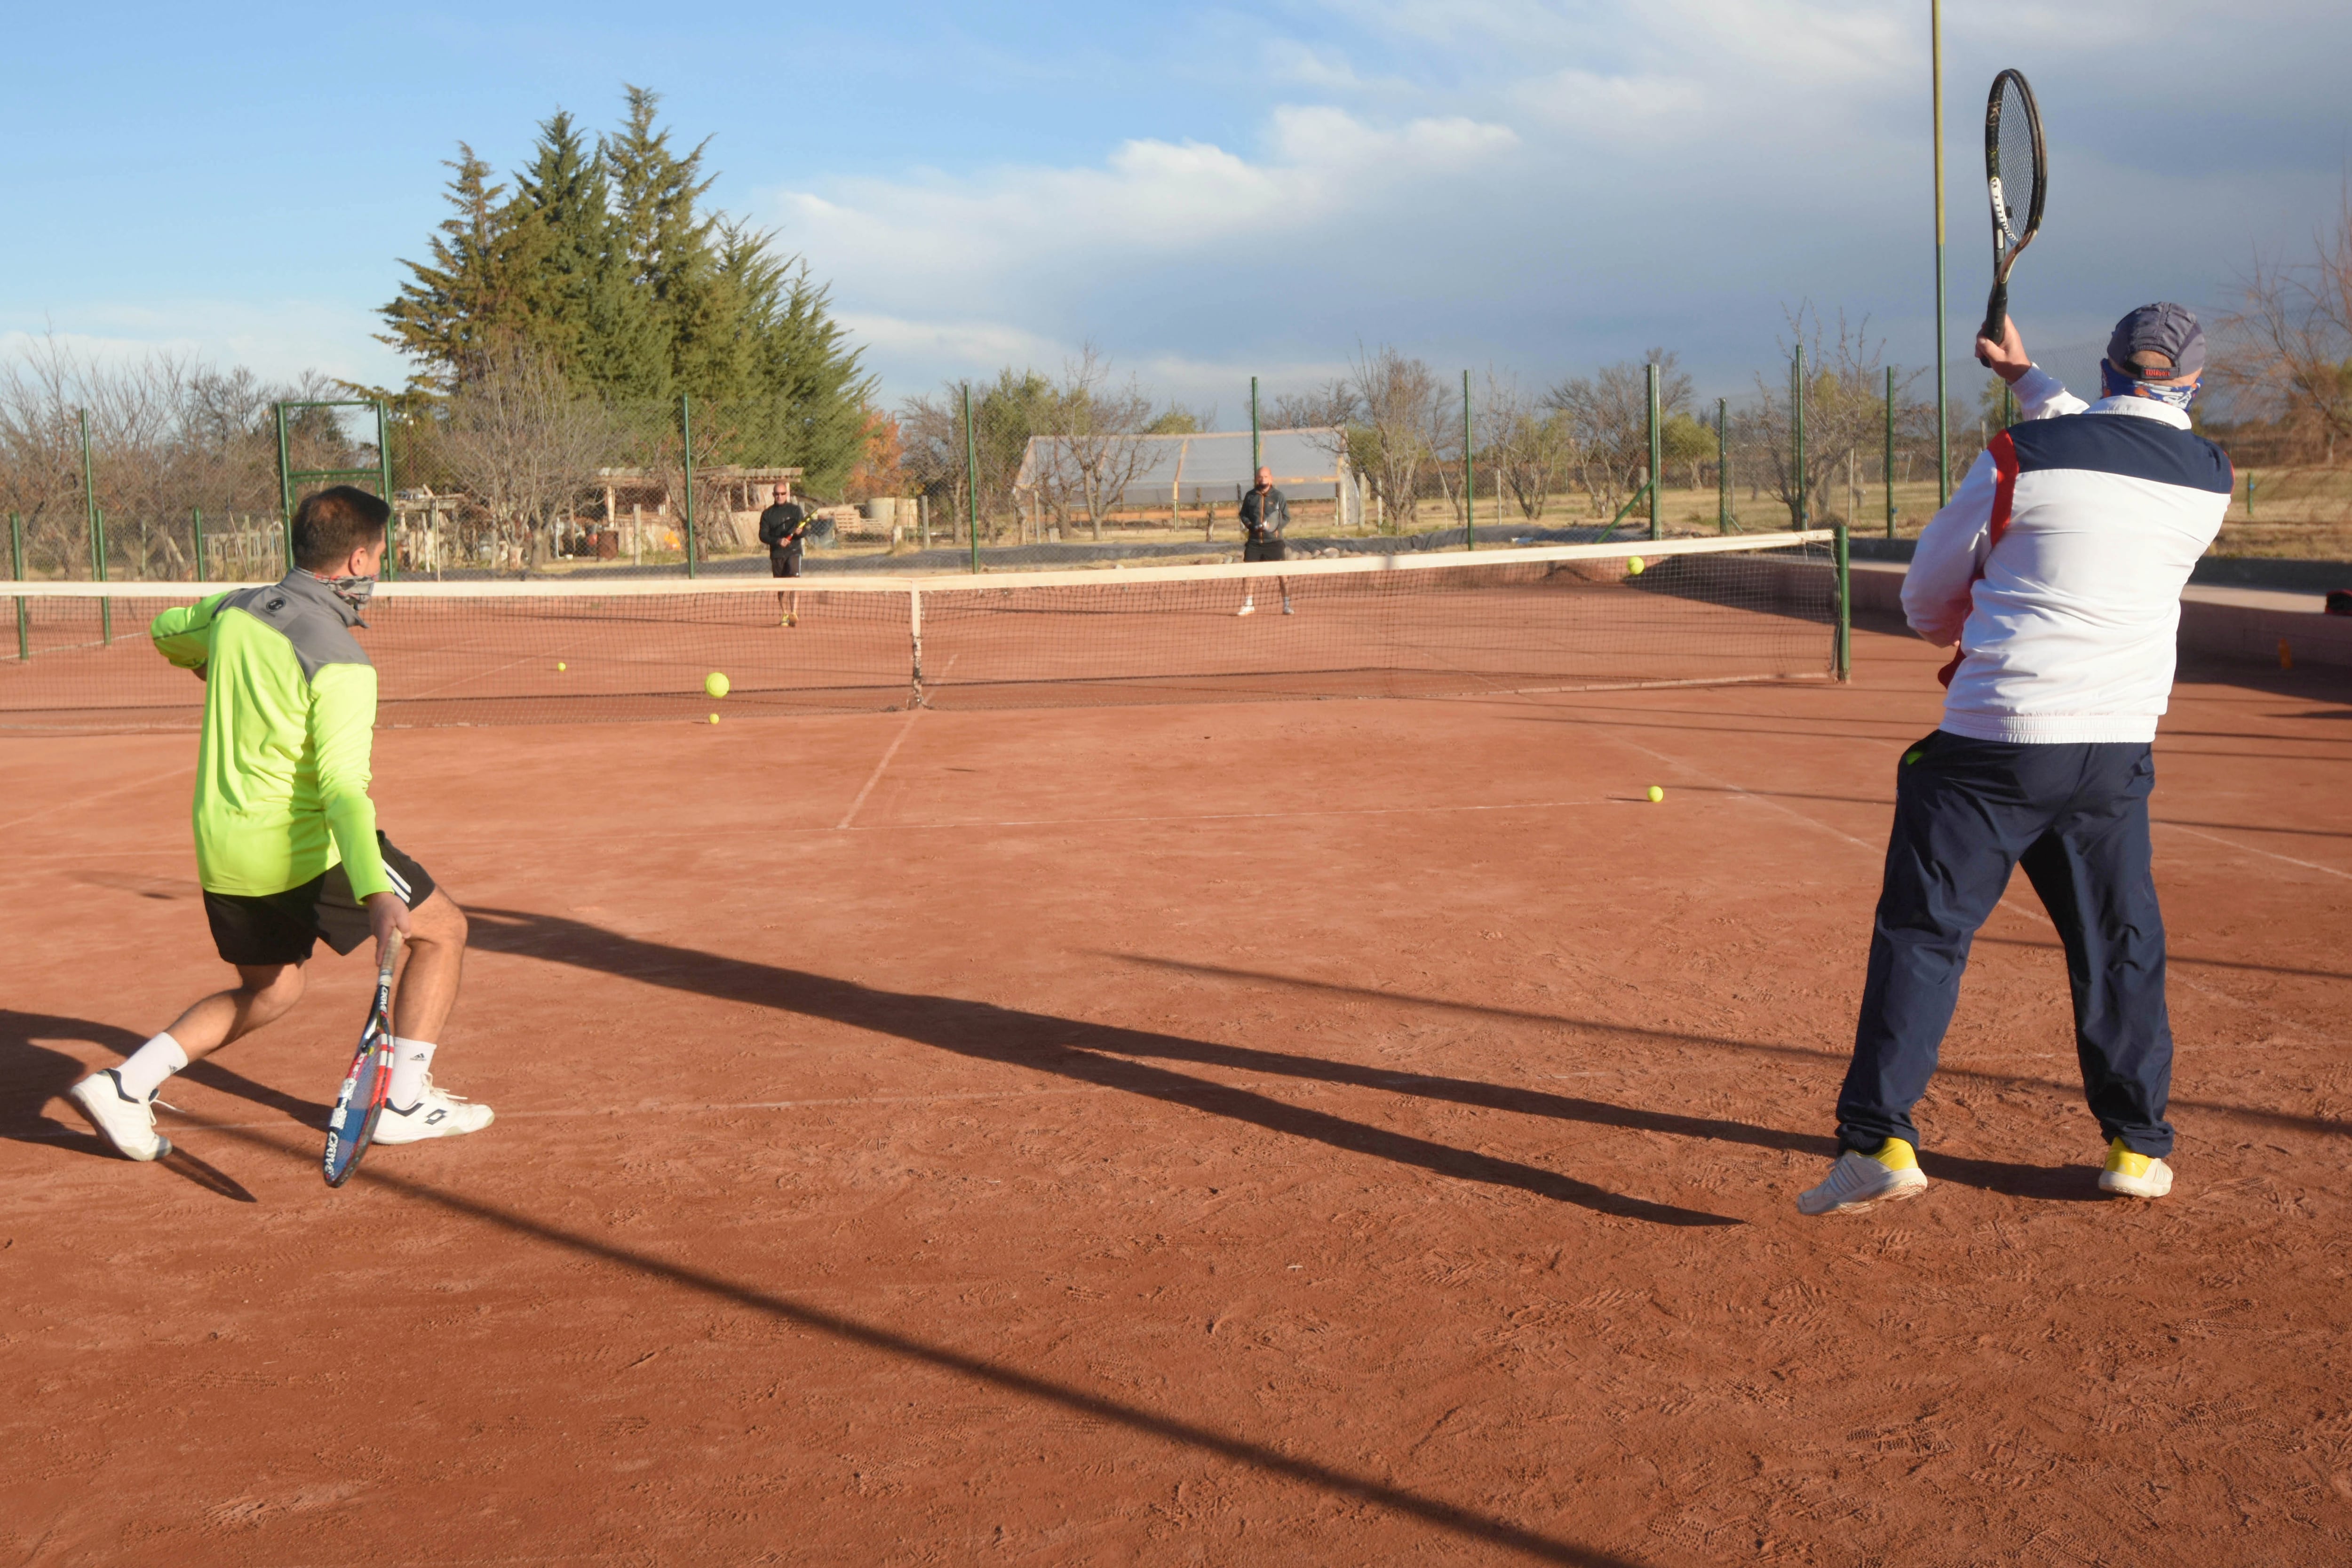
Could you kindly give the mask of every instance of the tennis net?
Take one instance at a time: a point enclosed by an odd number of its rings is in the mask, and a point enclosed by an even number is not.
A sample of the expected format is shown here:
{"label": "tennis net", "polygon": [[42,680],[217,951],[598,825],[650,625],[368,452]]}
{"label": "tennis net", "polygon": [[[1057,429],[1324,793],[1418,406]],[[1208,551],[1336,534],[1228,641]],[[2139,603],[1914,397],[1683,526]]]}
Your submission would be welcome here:
{"label": "tennis net", "polygon": [[[1462,695],[1834,676],[1842,596],[1829,531],[1423,555],[1320,558],[1270,563],[913,577],[383,584],[359,636],[380,671],[380,722],[391,726],[670,720],[905,708],[1002,708],[1242,700]],[[29,583],[0,586],[16,599],[14,635],[0,618],[0,729],[82,731],[194,727],[201,719],[204,686],[155,655],[144,633],[152,616],[233,584]],[[704,693],[713,671],[732,688],[722,701]]]}

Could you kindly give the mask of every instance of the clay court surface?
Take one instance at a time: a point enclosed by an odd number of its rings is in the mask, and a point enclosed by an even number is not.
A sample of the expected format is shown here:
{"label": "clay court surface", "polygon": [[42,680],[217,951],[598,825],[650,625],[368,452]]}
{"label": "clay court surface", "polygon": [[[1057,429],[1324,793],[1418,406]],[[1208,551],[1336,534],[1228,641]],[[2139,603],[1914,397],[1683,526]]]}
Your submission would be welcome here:
{"label": "clay court surface", "polygon": [[2341,673],[2189,672],[2159,745],[2157,847],[2172,938],[2179,1187],[2153,1205],[2097,1199],[2098,1136],[2076,1093],[2063,962],[2023,881],[1981,937],[1943,1072],[1923,1110],[1930,1192],[1885,1214],[1805,1221],[1791,1205],[1824,1168],[1899,749],[1936,723],[1931,649],[1861,634],[1856,682],[1417,700],[1243,703],[388,731],[376,752],[383,823],[473,911],[477,952],[436,1076],[499,1111],[483,1135],[375,1152],[343,1191],[320,1184],[318,1133],[365,1004],[365,960],[318,963],[303,1009],[167,1087],[174,1161],[140,1167],[105,1154],[56,1097],[220,979],[196,898],[186,821],[193,735],[1,737],[0,1006],[0,1559],[39,1564],[739,1563],[2339,1563],[2352,1557],[2347,1134],[2352,1134],[2352,708]]}

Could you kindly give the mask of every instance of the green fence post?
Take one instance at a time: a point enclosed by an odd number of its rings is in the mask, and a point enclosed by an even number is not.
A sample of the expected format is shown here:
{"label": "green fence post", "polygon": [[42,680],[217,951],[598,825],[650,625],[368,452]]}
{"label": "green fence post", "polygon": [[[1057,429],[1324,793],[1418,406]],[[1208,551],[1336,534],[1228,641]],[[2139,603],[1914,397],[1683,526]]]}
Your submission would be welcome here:
{"label": "green fence post", "polygon": [[206,540],[202,509],[192,507],[192,525],[195,579],[199,584],[209,580],[206,555]]}
{"label": "green fence post", "polygon": [[1842,682],[1850,679],[1851,667],[1850,569],[1849,528],[1846,521],[1841,520],[1834,524],[1835,613],[1833,655],[1836,679]]}
{"label": "green fence post", "polygon": [[2246,491],[2246,515],[2249,521],[2253,521],[2255,499],[2256,483],[2254,472],[2250,469],[2247,474]]}
{"label": "green fence post", "polygon": [[1727,534],[1732,531],[1730,498],[1730,479],[1727,440],[1727,399],[1718,398],[1717,427],[1718,457],[1718,534]]}
{"label": "green fence post", "polygon": [[1894,368],[1890,365],[1885,369],[1885,439],[1883,471],[1885,519],[1885,536],[1890,540],[1896,536],[1893,471],[1895,456],[1895,387]]}
{"label": "green fence post", "polygon": [[295,505],[292,490],[285,403],[273,404],[278,450],[278,460],[281,504],[281,542],[285,569],[290,572],[295,565],[291,529]]}
{"label": "green fence post", "polygon": [[1464,430],[1465,439],[1465,550],[1475,550],[1475,461],[1470,372],[1465,368],[1463,374]]}
{"label": "green fence post", "polygon": [[[379,466],[380,494],[389,507],[394,507],[388,445],[387,421],[384,404],[380,399],[374,401]],[[398,518],[395,507],[389,524],[387,549],[382,574],[385,580],[396,579],[399,555]]]}
{"label": "green fence post", "polygon": [[[108,582],[108,567],[103,530],[103,518],[95,502],[94,477],[89,434],[87,410],[78,410],[84,497],[94,582]],[[110,600],[101,597],[100,603],[102,642],[110,647],[111,636]]]}
{"label": "green fence post", "polygon": [[[25,556],[22,521],[19,513],[13,511],[9,515],[13,578],[20,582],[25,579]],[[16,616],[20,661],[30,659],[28,604],[21,595],[16,599]]]}
{"label": "green fence post", "polygon": [[963,418],[967,453],[968,535],[971,573],[977,574],[981,571],[978,535],[979,511],[976,437],[969,382],[962,388]]}
{"label": "green fence post", "polygon": [[1253,375],[1250,381],[1250,399],[1252,443],[1252,481],[1254,486],[1256,468],[1263,467],[1261,430],[1259,406],[1259,377]]}
{"label": "green fence post", "polygon": [[698,569],[698,553],[695,528],[693,462],[691,431],[690,394],[682,393],[680,403],[684,482],[684,525],[683,537],[686,574],[690,578],[697,577]]}
{"label": "green fence post", "polygon": [[1661,491],[1663,458],[1661,419],[1660,366],[1654,361],[1646,366],[1646,409],[1649,501],[1649,537],[1654,541],[1662,539]]}
{"label": "green fence post", "polygon": [[1805,468],[1805,442],[1804,421],[1805,407],[1804,361],[1802,344],[1799,342],[1792,359],[1791,390],[1793,489],[1791,505],[1795,529],[1802,531],[1807,525],[1808,500]]}

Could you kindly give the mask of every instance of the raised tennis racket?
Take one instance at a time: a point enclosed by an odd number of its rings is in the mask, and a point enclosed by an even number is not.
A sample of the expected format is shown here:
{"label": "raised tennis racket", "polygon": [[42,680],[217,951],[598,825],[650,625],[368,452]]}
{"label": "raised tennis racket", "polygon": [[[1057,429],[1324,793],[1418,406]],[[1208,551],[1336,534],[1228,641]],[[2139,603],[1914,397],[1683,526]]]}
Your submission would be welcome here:
{"label": "raised tennis racket", "polygon": [[329,1121],[322,1163],[323,1177],[331,1188],[344,1184],[368,1147],[386,1100],[394,1065],[392,1004],[394,965],[404,942],[396,930],[385,947],[372,1005],[352,1066],[341,1086]]}
{"label": "raised tennis racket", "polygon": [[2009,278],[2015,260],[2034,237],[2042,220],[2046,194],[2046,163],[2043,134],[2035,100],[2024,76],[2015,69],[2004,69],[1996,77],[1989,96],[1986,123],[1987,181],[1993,232],[1994,270],[1982,336],[1998,345],[2005,340]]}

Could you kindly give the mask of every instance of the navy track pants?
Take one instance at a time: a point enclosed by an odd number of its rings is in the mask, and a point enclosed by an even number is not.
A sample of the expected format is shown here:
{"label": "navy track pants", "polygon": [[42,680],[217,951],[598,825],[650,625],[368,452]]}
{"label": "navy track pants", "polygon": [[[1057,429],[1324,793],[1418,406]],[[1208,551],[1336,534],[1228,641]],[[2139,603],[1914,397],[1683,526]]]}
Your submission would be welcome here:
{"label": "navy track pants", "polygon": [[2017,743],[1980,741],[1938,731],[1905,752],[1853,1058],[1837,1102],[1840,1147],[1874,1152],[1889,1135],[1919,1144],[1909,1111],[1927,1088],[1956,1004],[1973,936],[2002,896],[2014,866],[2021,865],[2057,929],[2066,952],[2084,1097],[2105,1136],[2150,1157],[2170,1153],[2174,1131],[2166,1119],[2173,1048],[2166,1001],[2166,941],[2152,871],[2147,805],[2155,776],[2148,743]]}

